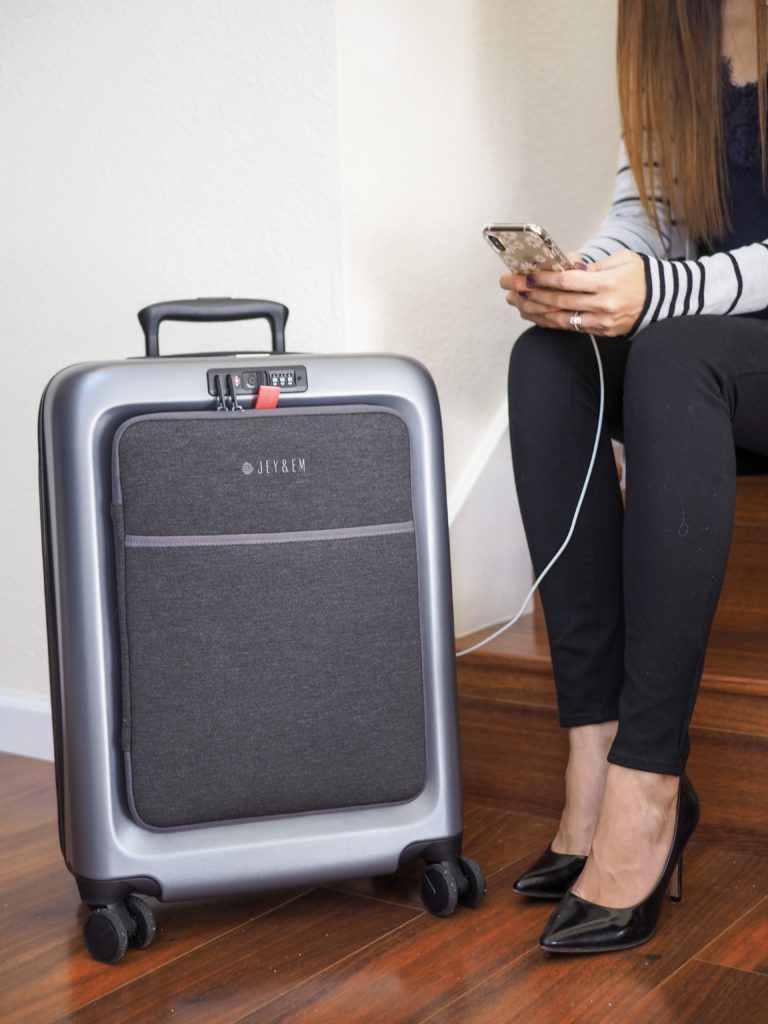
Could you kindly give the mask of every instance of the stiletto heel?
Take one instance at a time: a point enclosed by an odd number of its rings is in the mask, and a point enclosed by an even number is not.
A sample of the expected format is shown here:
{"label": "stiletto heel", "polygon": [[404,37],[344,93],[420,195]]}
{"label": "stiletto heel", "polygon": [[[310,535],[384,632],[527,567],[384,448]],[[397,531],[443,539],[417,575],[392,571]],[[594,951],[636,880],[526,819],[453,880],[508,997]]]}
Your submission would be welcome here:
{"label": "stiletto heel", "polygon": [[608,908],[587,901],[569,891],[563,898],[551,918],[541,938],[541,947],[550,952],[577,953],[606,952],[625,949],[642,944],[653,936],[657,926],[664,898],[673,874],[677,870],[676,886],[672,889],[672,899],[678,903],[682,896],[682,853],[699,821],[699,805],[695,790],[686,776],[681,776],[674,835],[667,861],[657,885],[645,900],[629,908]]}
{"label": "stiletto heel", "polygon": [[683,856],[682,852],[678,861],[672,888],[670,895],[671,901],[678,903],[682,901],[683,869]]}

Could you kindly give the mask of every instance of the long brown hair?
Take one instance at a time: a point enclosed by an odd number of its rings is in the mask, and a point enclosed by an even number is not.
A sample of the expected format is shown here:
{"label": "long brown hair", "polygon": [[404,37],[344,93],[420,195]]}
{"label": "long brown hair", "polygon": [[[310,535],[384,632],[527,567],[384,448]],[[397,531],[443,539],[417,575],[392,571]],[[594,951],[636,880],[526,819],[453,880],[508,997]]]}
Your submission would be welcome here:
{"label": "long brown hair", "polygon": [[[662,200],[669,205],[676,220],[684,223],[692,238],[706,242],[721,236],[728,226],[726,164],[721,105],[721,73],[722,0],[619,0],[617,55],[621,120],[629,159],[645,210],[658,228],[652,169],[656,164]],[[764,182],[766,178],[766,0],[755,0],[759,119]]]}

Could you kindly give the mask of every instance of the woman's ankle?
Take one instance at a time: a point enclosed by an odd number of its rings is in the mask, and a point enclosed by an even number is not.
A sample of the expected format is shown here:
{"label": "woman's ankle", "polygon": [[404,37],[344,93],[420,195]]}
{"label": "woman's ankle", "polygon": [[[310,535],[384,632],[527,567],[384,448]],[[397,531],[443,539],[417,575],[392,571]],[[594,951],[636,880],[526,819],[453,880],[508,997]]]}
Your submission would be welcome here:
{"label": "woman's ankle", "polygon": [[599,754],[606,758],[615,738],[618,728],[618,720],[606,721],[568,728],[570,754]]}
{"label": "woman's ankle", "polygon": [[649,811],[667,815],[675,809],[680,783],[680,777],[676,775],[662,774],[631,768],[622,765],[610,763],[606,775],[606,788],[608,799],[623,804],[628,798],[641,805],[645,804]]}
{"label": "woman's ankle", "polygon": [[569,758],[565,777],[566,800],[556,835],[551,844],[553,852],[585,855],[589,853],[603,794],[608,766],[607,755],[616,732],[617,722],[605,722],[570,728],[569,733]]}
{"label": "woman's ankle", "polygon": [[588,901],[611,907],[628,907],[645,898],[657,884],[673,840],[680,777],[646,772],[610,763],[608,768],[604,797],[588,860],[574,892]]}

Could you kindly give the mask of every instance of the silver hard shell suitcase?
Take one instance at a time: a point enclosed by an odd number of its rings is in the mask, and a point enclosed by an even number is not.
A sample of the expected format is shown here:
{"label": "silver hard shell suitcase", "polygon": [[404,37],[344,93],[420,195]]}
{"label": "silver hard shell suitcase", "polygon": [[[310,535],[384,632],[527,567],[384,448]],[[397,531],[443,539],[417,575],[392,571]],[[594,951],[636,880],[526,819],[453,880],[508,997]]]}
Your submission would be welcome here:
{"label": "silver hard shell suitcase", "polygon": [[[115,963],[129,946],[146,946],[155,932],[151,910],[136,894],[174,900],[393,873],[406,860],[423,857],[422,897],[437,915],[480,903],[486,889],[479,866],[461,855],[462,824],[449,560],[439,409],[433,383],[423,367],[407,358],[284,354],[286,308],[273,302],[220,299],[160,304],[141,311],[148,358],[76,365],[56,374],[44,393],[40,414],[41,502],[60,835],[64,857],[91,912],[85,923],[85,943],[94,958]],[[273,353],[159,358],[156,335],[162,319],[226,320],[268,317],[273,331]]]}

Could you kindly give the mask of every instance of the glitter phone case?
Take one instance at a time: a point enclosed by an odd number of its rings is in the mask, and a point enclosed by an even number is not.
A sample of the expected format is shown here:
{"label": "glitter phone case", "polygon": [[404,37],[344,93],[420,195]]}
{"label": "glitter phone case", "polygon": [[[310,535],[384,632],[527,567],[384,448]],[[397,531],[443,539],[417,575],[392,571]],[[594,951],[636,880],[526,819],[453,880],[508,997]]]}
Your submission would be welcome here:
{"label": "glitter phone case", "polygon": [[483,235],[489,244],[500,257],[509,270],[518,274],[526,274],[532,271],[572,269],[572,265],[565,255],[543,228],[536,224],[497,224],[487,225],[483,230]]}

